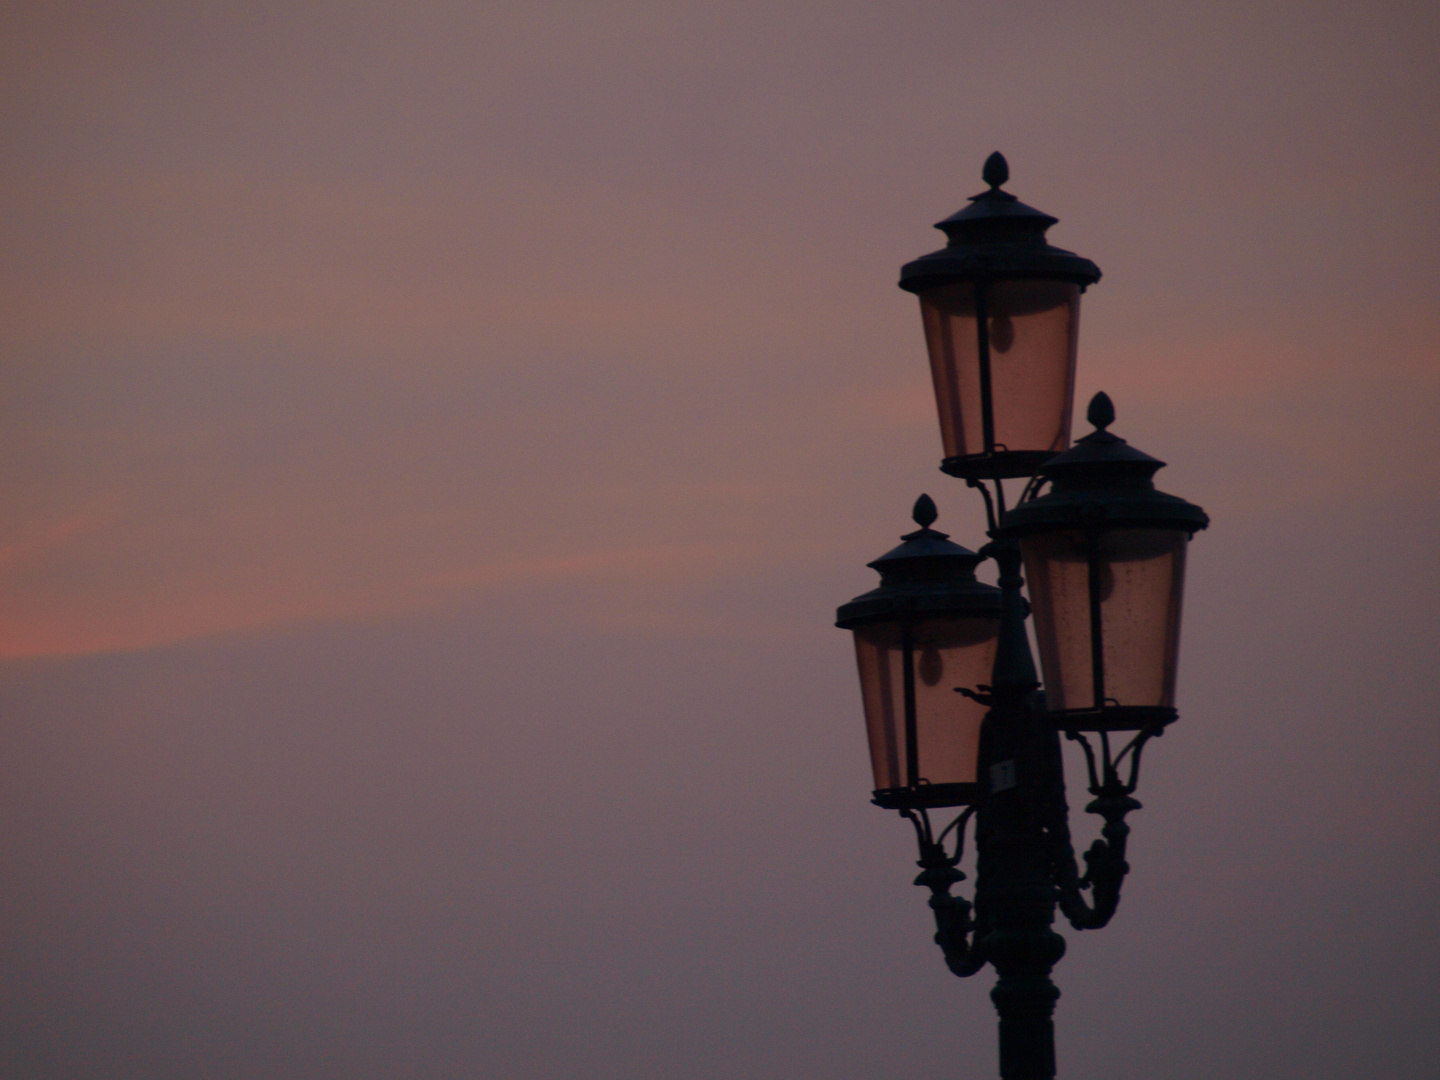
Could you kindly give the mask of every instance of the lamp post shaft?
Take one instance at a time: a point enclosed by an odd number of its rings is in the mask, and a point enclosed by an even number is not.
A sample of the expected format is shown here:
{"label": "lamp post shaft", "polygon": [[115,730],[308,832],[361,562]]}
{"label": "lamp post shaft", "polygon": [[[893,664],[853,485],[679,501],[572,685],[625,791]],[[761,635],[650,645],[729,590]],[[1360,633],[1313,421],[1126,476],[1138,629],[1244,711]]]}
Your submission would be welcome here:
{"label": "lamp post shaft", "polygon": [[1013,542],[996,542],[986,549],[999,563],[1002,613],[991,691],[991,708],[982,728],[980,761],[988,791],[977,816],[977,919],[989,929],[978,946],[1000,976],[990,995],[999,1015],[1000,1073],[1003,1080],[1051,1080],[1055,1074],[1053,1010],[1060,993],[1050,978],[1052,968],[1065,952],[1065,940],[1052,929],[1058,900],[1051,870],[1052,846],[1046,828],[1058,744],[1055,733],[1044,723],[1036,697],[1038,682],[1026,632],[1019,546]]}

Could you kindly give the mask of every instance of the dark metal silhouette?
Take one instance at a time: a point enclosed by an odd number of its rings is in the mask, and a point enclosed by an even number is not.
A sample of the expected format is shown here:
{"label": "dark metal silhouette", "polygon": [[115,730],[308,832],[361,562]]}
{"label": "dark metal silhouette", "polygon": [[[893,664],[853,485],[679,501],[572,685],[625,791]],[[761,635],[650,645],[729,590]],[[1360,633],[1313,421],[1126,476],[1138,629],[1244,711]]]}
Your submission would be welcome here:
{"label": "dark metal silhouette", "polygon": [[[1051,1080],[1055,1074],[1053,1012],[1060,993],[1049,977],[1066,944],[1053,927],[1058,910],[1077,931],[1102,928],[1115,915],[1127,872],[1128,814],[1142,805],[1134,798],[1143,749],[1178,716],[1171,705],[1185,542],[1209,522],[1201,508],[1155,489],[1152,477],[1164,465],[1107,431],[1116,414],[1108,395],[1096,394],[1087,413],[1095,430],[1062,454],[1014,453],[994,443],[985,291],[993,280],[1062,279],[1082,287],[1100,278],[1095,264],[1046,244],[1043,231],[1056,221],[999,190],[1009,168],[998,152],[985,162],[983,177],[990,190],[972,199],[972,206],[940,224],[952,241],[947,248],[905,266],[900,286],[916,292],[961,281],[974,301],[985,453],[945,460],[941,469],[965,480],[984,497],[991,543],[971,554],[930,528],[937,517],[933,501],[922,495],[913,515],[921,528],[871,566],[882,572],[882,586],[839,609],[838,626],[859,630],[882,619],[906,625],[922,618],[999,616],[990,684],[952,689],[985,707],[973,784],[928,785],[919,772],[913,649],[903,650],[907,785],[874,792],[876,804],[899,811],[915,828],[920,854],[915,884],[929,890],[938,944],[952,973],[966,978],[991,965],[999,976],[991,995],[999,1015],[1000,1073],[1004,1080]],[[1083,566],[1083,608],[1037,610],[1041,630],[1055,633],[1066,618],[1088,645],[1088,662],[1075,681],[1090,697],[1047,705],[1029,643],[1022,563],[1051,570],[1044,560],[1057,550],[1068,566]],[[1171,631],[1153,662],[1167,666],[1146,684],[1162,687],[1146,701],[1117,699],[1123,681],[1107,670],[1106,627],[1115,632],[1128,609],[1106,609],[1106,589],[1144,560],[1154,559],[1149,598]],[[1104,820],[1100,836],[1078,860],[1071,839],[1060,735],[1080,744],[1086,763],[1087,811]],[[973,898],[951,893],[966,877],[959,867],[972,822],[976,855]],[[975,584],[974,566],[987,557],[999,565],[998,612],[993,589]],[[1029,476],[1017,505],[1007,510],[1003,478]],[[937,832],[930,811],[943,806],[964,806],[956,818]],[[1059,604],[1031,589],[1032,602]]]}

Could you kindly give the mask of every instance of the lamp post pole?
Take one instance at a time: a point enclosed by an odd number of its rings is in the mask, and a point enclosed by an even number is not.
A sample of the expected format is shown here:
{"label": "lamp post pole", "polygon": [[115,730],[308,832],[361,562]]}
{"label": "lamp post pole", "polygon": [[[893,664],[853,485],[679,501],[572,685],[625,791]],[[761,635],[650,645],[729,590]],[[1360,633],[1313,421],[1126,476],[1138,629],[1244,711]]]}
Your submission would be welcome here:
{"label": "lamp post pole", "polygon": [[[1104,927],[1115,913],[1126,873],[1127,814],[1141,806],[1134,798],[1143,747],[1178,717],[1173,703],[1186,546],[1209,519],[1199,507],[1155,489],[1152,477],[1164,465],[1107,431],[1116,414],[1107,395],[1096,394],[1086,416],[1096,430],[1069,447],[1080,292],[1101,277],[1093,263],[1044,241],[1053,219],[1000,190],[1009,168],[997,153],[984,166],[990,190],[972,198],[972,206],[940,223],[950,244],[902,269],[901,286],[920,295],[945,452],[942,469],[983,493],[991,543],[972,553],[930,528],[937,510],[924,495],[913,512],[921,529],[874,563],[882,585],[839,609],[837,626],[854,631],[876,787],[872,801],[909,819],[920,843],[918,885],[929,888],[937,942],[951,971],[962,978],[994,966],[1002,1080],[1051,1080],[1055,1074],[1054,1009],[1060,993],[1049,976],[1067,947],[1053,927],[1058,909],[1076,931]],[[1079,866],[1070,837],[1060,733],[1084,751],[1091,812],[1104,824]],[[974,901],[951,892],[961,882],[966,828],[974,820]],[[1025,622],[1033,604],[1045,683],[1042,692]],[[998,563],[998,589],[976,582],[973,568],[986,557]],[[1030,478],[1014,507],[1005,505],[1004,478]],[[936,832],[929,814],[942,807],[961,808],[953,822]]]}
{"label": "lamp post pole", "polygon": [[990,710],[983,723],[979,759],[986,796],[976,817],[977,915],[984,932],[975,945],[999,975],[990,995],[999,1015],[1000,1073],[1005,1080],[1046,1080],[1055,1074],[1053,1011],[1060,994],[1049,975],[1066,950],[1065,940],[1052,929],[1056,905],[1047,840],[1045,804],[1054,784],[1053,752],[1058,753],[1054,732],[1045,730],[1037,698],[1038,682],[1026,632],[1019,546],[1013,542],[998,541],[984,549],[998,561],[1002,604],[999,642],[989,694]]}

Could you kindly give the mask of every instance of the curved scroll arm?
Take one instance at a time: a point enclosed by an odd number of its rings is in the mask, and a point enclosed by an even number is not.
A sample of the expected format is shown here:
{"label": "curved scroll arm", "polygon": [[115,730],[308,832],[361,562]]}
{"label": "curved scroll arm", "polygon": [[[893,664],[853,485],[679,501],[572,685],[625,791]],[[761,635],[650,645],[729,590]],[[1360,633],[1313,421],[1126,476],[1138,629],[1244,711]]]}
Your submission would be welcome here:
{"label": "curved scroll arm", "polygon": [[[1076,930],[1097,929],[1106,925],[1118,909],[1122,884],[1130,868],[1125,857],[1130,828],[1124,819],[1129,812],[1143,805],[1133,797],[1138,781],[1139,764],[1144,745],[1158,731],[1140,731],[1119,753],[1112,756],[1108,732],[1100,731],[1101,759],[1097,762],[1095,750],[1082,732],[1068,731],[1066,737],[1080,743],[1085,754],[1089,776],[1088,791],[1094,797],[1085,810],[1105,819],[1100,836],[1084,854],[1085,873],[1079,872],[1068,828],[1068,811],[1061,786],[1057,807],[1053,808],[1050,831],[1054,846],[1054,865],[1059,907]],[[1054,750],[1058,759],[1058,738]]]}
{"label": "curved scroll arm", "polygon": [[[928,816],[924,808],[917,814],[909,809],[901,812],[915,827],[919,844],[921,873],[915,878],[914,885],[930,888],[929,905],[933,911],[936,924],[935,942],[940,946],[947,966],[952,973],[960,977],[967,977],[980,971],[986,962],[978,947],[982,934],[972,914],[973,904],[962,896],[951,895],[950,889],[967,877],[957,868],[963,853],[965,828],[975,809],[970,806],[935,838],[932,833]],[[953,830],[956,834],[954,855],[947,852],[944,837]]]}

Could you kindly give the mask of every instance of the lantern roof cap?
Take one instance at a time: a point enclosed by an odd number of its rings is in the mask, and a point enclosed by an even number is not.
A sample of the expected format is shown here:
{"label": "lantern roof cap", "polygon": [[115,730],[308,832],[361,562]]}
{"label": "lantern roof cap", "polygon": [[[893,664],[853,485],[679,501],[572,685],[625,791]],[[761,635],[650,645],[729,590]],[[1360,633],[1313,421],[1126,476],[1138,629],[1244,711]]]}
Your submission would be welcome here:
{"label": "lantern roof cap", "polygon": [[1046,243],[1045,231],[1059,219],[1019,201],[1014,195],[1000,188],[1009,178],[1009,165],[998,151],[988,157],[981,174],[989,189],[968,199],[971,204],[935,225],[947,236],[947,247],[906,264],[901,271],[900,287],[914,293],[951,282],[1025,278],[1055,279],[1074,282],[1083,288],[1098,281],[1102,273],[1092,261]]}
{"label": "lantern roof cap", "polygon": [[866,565],[882,573],[882,578],[888,575],[914,568],[907,565],[918,561],[945,560],[956,569],[973,577],[974,569],[984,557],[950,540],[948,534],[931,528],[938,516],[935,504],[928,494],[922,494],[917,500],[912,511],[912,518],[921,528],[901,536],[902,543]]}
{"label": "lantern roof cap", "polygon": [[1010,537],[1048,529],[1128,527],[1173,528],[1193,532],[1206,528],[1209,518],[1200,507],[1155,489],[1152,477],[1165,463],[1137,449],[1107,430],[1115,417],[1114,405],[1103,391],[1094,396],[1086,413],[1095,430],[1064,452],[1050,459],[1039,471],[1040,476],[1051,481],[1053,489],[1045,495],[1020,503],[1004,515],[1000,532]]}
{"label": "lantern roof cap", "polygon": [[930,496],[922,495],[916,502],[912,515],[919,529],[901,536],[902,543],[868,564],[881,574],[881,586],[841,607],[837,613],[837,625],[848,629],[865,622],[944,617],[999,618],[1000,589],[976,581],[975,568],[985,557],[950,540],[947,534],[931,528],[938,514]]}
{"label": "lantern roof cap", "polygon": [[1042,237],[1045,230],[1057,223],[1059,219],[1019,201],[1016,196],[1000,189],[1009,180],[1009,168],[1006,159],[997,150],[987,158],[982,171],[982,178],[989,186],[988,190],[968,198],[969,205],[935,225],[953,240],[974,232],[977,224],[998,219],[1009,219],[1008,228],[1018,231],[1022,229],[1037,231]]}
{"label": "lantern roof cap", "polygon": [[1059,484],[1076,475],[1093,479],[1099,476],[1116,479],[1149,481],[1165,463],[1131,446],[1123,439],[1106,430],[1115,418],[1114,406],[1107,394],[1101,391],[1092,398],[1087,410],[1087,419],[1096,430],[1080,439],[1069,449],[1048,460],[1039,470],[1040,474]]}

